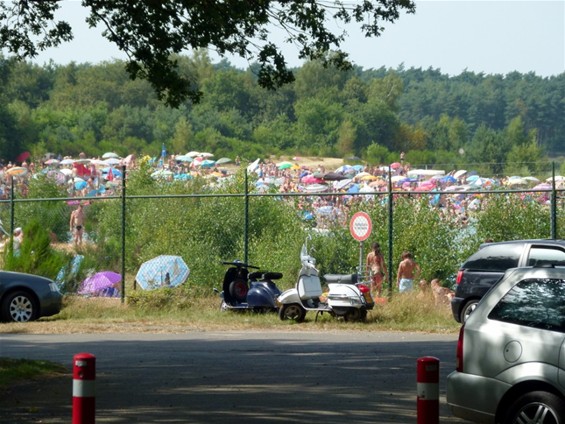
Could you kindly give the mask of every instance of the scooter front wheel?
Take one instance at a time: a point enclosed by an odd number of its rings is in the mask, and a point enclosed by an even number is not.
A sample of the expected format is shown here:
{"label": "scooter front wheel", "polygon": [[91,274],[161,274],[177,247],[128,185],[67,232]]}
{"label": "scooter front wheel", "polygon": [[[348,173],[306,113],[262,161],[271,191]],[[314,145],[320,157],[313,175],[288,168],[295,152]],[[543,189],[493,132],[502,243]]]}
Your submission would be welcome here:
{"label": "scooter front wheel", "polygon": [[298,322],[303,322],[306,316],[306,312],[304,308],[300,305],[296,303],[286,304],[282,306],[279,311],[279,318],[282,320],[292,320]]}

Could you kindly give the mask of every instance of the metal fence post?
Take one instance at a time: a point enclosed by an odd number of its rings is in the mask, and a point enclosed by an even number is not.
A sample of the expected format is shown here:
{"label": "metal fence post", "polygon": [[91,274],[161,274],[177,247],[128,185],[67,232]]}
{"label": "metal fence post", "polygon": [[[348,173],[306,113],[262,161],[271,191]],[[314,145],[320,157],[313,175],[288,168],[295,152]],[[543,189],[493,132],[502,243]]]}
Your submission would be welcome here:
{"label": "metal fence post", "polygon": [[122,231],[121,235],[122,239],[121,264],[121,303],[124,303],[125,299],[125,273],[126,251],[126,165],[122,165],[122,194],[121,198],[122,202]]}
{"label": "metal fence post", "polygon": [[388,295],[389,299],[392,298],[393,288],[392,276],[393,276],[393,213],[393,194],[391,177],[392,175],[391,167],[389,165],[388,170],[388,186],[387,184],[388,192],[388,277],[389,293]]}
{"label": "metal fence post", "polygon": [[246,167],[245,171],[244,186],[244,263],[248,264],[248,236],[249,214],[249,203],[248,180],[248,173]]}
{"label": "metal fence post", "polygon": [[15,227],[15,204],[14,200],[15,196],[14,177],[10,175],[10,183],[11,187],[10,194],[10,240],[13,240],[13,235]]}
{"label": "metal fence post", "polygon": [[552,191],[550,207],[550,214],[551,236],[552,239],[557,239],[557,195],[555,177],[555,162],[552,162]]}

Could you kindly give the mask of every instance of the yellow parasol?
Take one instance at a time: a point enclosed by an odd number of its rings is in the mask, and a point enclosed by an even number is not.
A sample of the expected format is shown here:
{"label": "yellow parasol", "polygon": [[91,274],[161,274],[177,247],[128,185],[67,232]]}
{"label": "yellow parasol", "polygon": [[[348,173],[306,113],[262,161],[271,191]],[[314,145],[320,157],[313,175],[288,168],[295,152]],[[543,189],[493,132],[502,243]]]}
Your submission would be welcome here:
{"label": "yellow parasol", "polygon": [[6,175],[15,176],[24,176],[27,174],[28,170],[27,168],[23,167],[14,167],[7,169],[5,172]]}

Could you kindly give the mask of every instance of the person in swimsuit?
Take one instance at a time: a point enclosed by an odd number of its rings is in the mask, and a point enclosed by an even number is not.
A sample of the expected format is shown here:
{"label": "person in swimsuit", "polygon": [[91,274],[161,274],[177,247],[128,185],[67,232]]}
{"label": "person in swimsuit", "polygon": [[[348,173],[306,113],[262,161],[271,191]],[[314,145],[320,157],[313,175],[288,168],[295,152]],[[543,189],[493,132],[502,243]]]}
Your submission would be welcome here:
{"label": "person in swimsuit", "polygon": [[372,247],[372,251],[367,255],[366,262],[367,268],[371,281],[371,291],[377,298],[381,297],[382,293],[383,280],[386,278],[387,271],[384,259],[379,243],[373,243]]}
{"label": "person in swimsuit", "polygon": [[74,241],[75,245],[82,244],[82,239],[84,231],[84,224],[85,218],[82,204],[79,203],[76,209],[71,213],[70,222],[70,230],[74,237]]}
{"label": "person in swimsuit", "polygon": [[420,266],[414,260],[410,251],[404,251],[402,255],[402,260],[399,265],[397,275],[397,285],[400,293],[411,291],[413,288],[413,282],[416,277],[420,274]]}

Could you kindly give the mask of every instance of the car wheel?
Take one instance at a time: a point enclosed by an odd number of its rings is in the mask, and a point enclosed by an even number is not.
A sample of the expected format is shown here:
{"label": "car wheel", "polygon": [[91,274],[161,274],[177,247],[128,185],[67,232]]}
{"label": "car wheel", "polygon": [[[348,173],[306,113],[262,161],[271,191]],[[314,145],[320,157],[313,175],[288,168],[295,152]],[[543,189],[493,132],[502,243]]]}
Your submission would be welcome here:
{"label": "car wheel", "polygon": [[284,305],[279,309],[279,318],[282,320],[292,320],[298,322],[303,322],[305,318],[306,312],[303,307],[296,303]]}
{"label": "car wheel", "polygon": [[523,423],[550,424],[561,424],[565,423],[565,402],[560,398],[552,393],[540,391],[536,391],[530,393],[524,394],[515,401],[510,408],[502,424],[519,424]]}
{"label": "car wheel", "polygon": [[28,293],[24,291],[18,291],[8,295],[3,301],[1,313],[3,321],[24,322],[28,322],[38,318],[38,308],[35,299]]}
{"label": "car wheel", "polygon": [[472,300],[467,303],[466,304],[461,313],[461,323],[465,323],[465,322],[473,311],[475,310],[478,304],[478,300]]}

